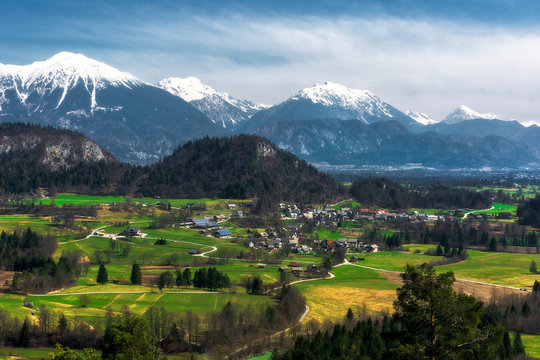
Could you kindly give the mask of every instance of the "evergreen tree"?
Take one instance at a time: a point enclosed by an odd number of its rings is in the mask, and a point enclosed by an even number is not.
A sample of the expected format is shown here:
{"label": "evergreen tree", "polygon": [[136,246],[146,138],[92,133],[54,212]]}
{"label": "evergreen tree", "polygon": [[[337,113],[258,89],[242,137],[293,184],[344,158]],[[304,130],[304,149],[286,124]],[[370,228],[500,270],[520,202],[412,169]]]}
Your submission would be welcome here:
{"label": "evergreen tree", "polygon": [[531,315],[531,311],[530,306],[529,306],[527,301],[525,301],[522,306],[522,315],[525,317],[527,317]]}
{"label": "evergreen tree", "polygon": [[28,347],[30,343],[30,332],[28,319],[25,319],[25,320],[22,326],[20,333],[19,332],[18,345],[20,347]]}
{"label": "evergreen tree", "polygon": [[188,268],[186,268],[183,273],[182,275],[183,279],[184,285],[189,286],[192,284],[191,273],[190,269]]}
{"label": "evergreen tree", "polygon": [[408,264],[401,276],[403,280],[403,286],[397,290],[397,299],[394,303],[395,310],[394,319],[401,324],[402,329],[400,345],[392,349],[392,354],[401,358],[419,358],[426,357],[430,359],[445,358],[462,358],[473,346],[481,344],[488,350],[492,345],[497,347],[491,351],[497,351],[500,346],[500,340],[503,335],[501,328],[487,325],[481,328],[482,303],[467,295],[454,292],[452,286],[455,281],[453,272],[436,274],[432,266],[425,264],[418,267]]}
{"label": "evergreen tree", "polygon": [[441,256],[443,255],[443,251],[441,245],[439,244],[436,249],[435,255],[437,256]]}
{"label": "evergreen tree", "polygon": [[511,357],[512,353],[512,346],[510,336],[508,332],[509,331],[505,331],[503,338],[503,341],[501,347],[500,354],[500,358],[503,359],[507,359]]}
{"label": "evergreen tree", "polygon": [[517,332],[514,338],[514,340],[512,350],[513,355],[516,355],[525,354],[525,350],[523,345],[522,343],[521,336],[519,332]]}
{"label": "evergreen tree", "polygon": [[489,250],[493,252],[496,252],[497,250],[497,242],[495,238],[493,238],[495,237],[491,238],[489,245]]}
{"label": "evergreen tree", "polygon": [[142,283],[142,277],[141,270],[139,265],[135,263],[134,265],[133,263],[130,279],[132,284],[135,285],[141,285]]}
{"label": "evergreen tree", "polygon": [[67,333],[68,329],[68,323],[66,318],[64,314],[62,313],[59,318],[58,327],[58,333],[59,331],[60,335],[64,335]]}
{"label": "evergreen tree", "polygon": [[175,275],[175,280],[177,287],[185,286],[183,278],[182,273],[180,270],[176,270]]}
{"label": "evergreen tree", "polygon": [[540,281],[539,283],[536,279],[533,286],[533,292],[540,292]]}
{"label": "evergreen tree", "polygon": [[529,269],[531,273],[536,274],[537,272],[537,266],[535,260],[532,260],[530,264],[530,265]]}
{"label": "evergreen tree", "polygon": [[99,268],[96,281],[100,284],[104,284],[108,282],[108,274],[104,264],[102,263]]}

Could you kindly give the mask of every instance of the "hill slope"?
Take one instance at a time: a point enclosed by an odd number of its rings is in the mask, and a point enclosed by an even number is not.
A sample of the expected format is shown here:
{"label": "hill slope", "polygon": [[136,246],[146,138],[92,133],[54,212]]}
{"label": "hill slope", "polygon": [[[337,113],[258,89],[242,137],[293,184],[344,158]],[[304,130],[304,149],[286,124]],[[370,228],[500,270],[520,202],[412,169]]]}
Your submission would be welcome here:
{"label": "hill slope", "polygon": [[333,200],[341,195],[343,190],[334,179],[291,154],[279,149],[267,140],[255,135],[241,135],[219,138],[205,138],[188,142],[154,165],[139,167],[119,162],[107,152],[81,134],[70,131],[25,124],[0,124],[0,191],[16,193],[33,191],[41,187],[54,188],[60,191],[75,191],[81,193],[93,193],[191,198],[210,197],[233,198],[259,198],[262,208],[273,206],[279,201],[294,201],[307,203]]}
{"label": "hill slope", "polygon": [[138,186],[140,192],[145,195],[158,194],[175,197],[203,197],[240,198],[260,197],[269,202],[283,201],[312,202],[321,203],[337,197],[342,192],[335,180],[293,155],[276,147],[266,139],[253,135],[237,135],[232,137],[216,138],[206,138],[187,143],[179,148],[171,155],[154,165],[150,166]]}

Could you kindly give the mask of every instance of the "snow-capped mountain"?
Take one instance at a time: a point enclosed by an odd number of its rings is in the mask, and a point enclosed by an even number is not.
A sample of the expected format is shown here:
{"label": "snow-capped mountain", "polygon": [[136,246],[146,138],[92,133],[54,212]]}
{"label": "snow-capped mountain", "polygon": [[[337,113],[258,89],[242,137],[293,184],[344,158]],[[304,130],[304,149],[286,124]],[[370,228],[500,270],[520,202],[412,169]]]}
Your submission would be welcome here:
{"label": "snow-capped mountain", "polygon": [[475,111],[464,105],[462,105],[448,115],[443,121],[444,123],[449,124],[455,124],[467,120],[482,119],[491,120],[499,118],[493,114],[483,114]]}
{"label": "snow-capped mountain", "polygon": [[0,65],[0,122],[19,121],[37,123],[79,131],[93,139],[119,159],[136,163],[145,163],[155,161],[171,152],[177,146],[185,141],[207,135],[218,135],[220,130],[207,117],[183,100],[161,89],[141,81],[131,74],[120,71],[108,65],[79,54],[62,52],[44,61],[38,61],[26,66]]}
{"label": "snow-capped mountain", "polygon": [[189,77],[185,78],[168,78],[159,82],[158,86],[174,95],[178,96],[191,104],[211,119],[215,123],[225,128],[231,128],[236,126],[241,123],[246,121],[257,112],[268,107],[268,106],[260,104],[256,104],[248,100],[240,99],[235,98],[226,93],[219,92],[213,88],[205,84],[199,79],[195,77]]}
{"label": "snow-capped mountain", "polygon": [[419,123],[423,125],[429,125],[437,123],[437,121],[432,119],[430,116],[424,113],[411,111],[407,111],[406,114],[408,116]]}
{"label": "snow-capped mountain", "polygon": [[303,89],[285,101],[279,104],[255,114],[247,124],[248,129],[254,130],[268,123],[290,120],[305,120],[324,119],[357,120],[367,124],[382,121],[394,120],[409,128],[420,126],[414,120],[379,98],[369,91],[365,90],[350,89],[342,85],[326,81],[324,84],[316,84],[311,87]]}
{"label": "snow-capped mountain", "polygon": [[[0,82],[3,91],[0,100],[0,106],[7,101],[5,94],[5,90],[13,89],[21,101],[30,107],[31,111],[39,111],[39,106],[43,104],[44,97],[58,89],[62,94],[55,108],[60,107],[69,91],[74,89],[81,83],[91,98],[91,111],[95,110],[98,106],[96,99],[96,90],[111,86],[124,86],[130,88],[144,83],[129,73],[122,72],[110,66],[87,57],[81,54],[75,54],[67,52],[61,52],[44,61],[38,61],[26,66],[6,65],[0,64]],[[31,94],[35,97],[29,100]]]}

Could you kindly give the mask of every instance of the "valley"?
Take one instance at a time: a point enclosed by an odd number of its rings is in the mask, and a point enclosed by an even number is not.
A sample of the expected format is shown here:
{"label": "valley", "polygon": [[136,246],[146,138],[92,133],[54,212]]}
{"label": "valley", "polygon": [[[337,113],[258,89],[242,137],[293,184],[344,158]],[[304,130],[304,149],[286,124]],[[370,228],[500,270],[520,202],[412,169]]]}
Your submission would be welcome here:
{"label": "valley", "polygon": [[[341,202],[331,207],[322,205],[307,209],[295,217],[297,207],[291,204],[280,207],[281,219],[252,213],[252,200],[210,199],[128,198],[121,196],[96,196],[61,193],[52,198],[25,198],[11,204],[4,202],[1,209],[23,209],[29,202],[39,209],[32,214],[0,215],[0,231],[11,232],[29,227],[43,234],[53,234],[59,246],[52,256],[57,262],[61,254],[76,253],[82,260],[76,283],[44,294],[32,293],[24,295],[10,287],[10,280],[6,277],[0,307],[20,320],[29,319],[37,324],[44,307],[55,318],[63,314],[73,325],[80,322],[101,328],[105,314],[120,314],[129,309],[130,313],[146,317],[150,308],[163,309],[171,314],[192,314],[197,317],[202,335],[210,317],[230,302],[239,307],[257,308],[276,305],[275,290],[289,282],[304,296],[309,310],[295,327],[295,332],[342,319],[350,308],[358,317],[391,315],[400,273],[406,264],[434,263],[438,271],[452,270],[458,280],[454,289],[473,295],[485,302],[520,301],[531,294],[533,283],[539,278],[528,270],[532,260],[540,263],[540,256],[536,251],[526,254],[467,249],[468,257],[446,265],[436,265],[442,256],[435,254],[437,244],[415,244],[412,231],[410,243],[403,239],[403,229],[413,230],[408,223],[413,217],[419,226],[433,227],[436,223],[415,218],[415,210],[407,210],[407,221],[369,215],[361,203],[350,201]],[[229,277],[230,285],[226,288],[211,290],[183,285],[159,286],[160,274],[191,269],[192,275],[197,269],[213,267]],[[486,226],[494,235],[506,221],[497,217],[500,212],[515,212],[515,207],[500,203],[492,206],[493,210],[485,213],[489,220],[468,218],[456,221]],[[52,217],[38,214],[49,207],[84,209],[93,208],[93,216],[75,216],[74,222],[54,221]],[[246,280],[259,277],[269,293],[265,295],[246,294]],[[208,230],[192,228],[188,220],[198,218],[221,219]],[[331,248],[337,244],[345,244],[346,239],[380,244],[375,252],[365,251],[360,245]],[[140,285],[131,284],[130,275],[134,262],[141,266],[142,281]],[[537,338],[523,335],[527,353],[532,356],[540,356],[533,345]],[[100,264],[105,264],[109,281],[99,285],[96,280]],[[139,228],[142,235],[130,237],[117,236],[127,227]],[[216,228],[229,229],[231,234],[224,238],[215,238]],[[448,219],[448,209],[424,210]],[[325,257],[335,263],[326,276],[323,270]],[[397,234],[401,245],[388,247],[388,238]],[[165,245],[156,245],[159,239],[165,240]],[[173,221],[165,223],[161,220],[172,217]],[[0,349],[0,353],[17,350]],[[186,222],[183,214],[191,214]],[[302,270],[295,273],[295,266]]]}

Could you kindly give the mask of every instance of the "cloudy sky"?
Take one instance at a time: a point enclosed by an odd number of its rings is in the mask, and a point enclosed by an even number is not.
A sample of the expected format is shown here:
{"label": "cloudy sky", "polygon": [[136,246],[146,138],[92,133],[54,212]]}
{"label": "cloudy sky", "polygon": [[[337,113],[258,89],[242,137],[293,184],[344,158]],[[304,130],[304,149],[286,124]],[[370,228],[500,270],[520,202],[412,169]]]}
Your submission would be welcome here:
{"label": "cloudy sky", "polygon": [[60,51],[78,52],[134,74],[141,79],[153,83],[170,76],[196,76],[221,91],[269,104],[278,103],[304,87],[329,80],[354,88],[367,89],[401,110],[423,111],[438,121],[462,103],[480,112],[497,114],[500,118],[540,122],[540,0],[457,0],[449,1],[415,0],[361,1],[320,0],[289,1],[211,1],[65,0],[2,0],[0,4],[0,63],[22,65],[47,58]]}

